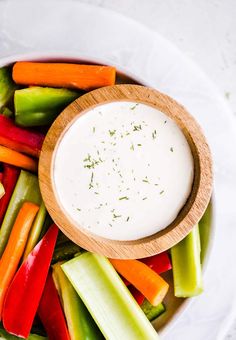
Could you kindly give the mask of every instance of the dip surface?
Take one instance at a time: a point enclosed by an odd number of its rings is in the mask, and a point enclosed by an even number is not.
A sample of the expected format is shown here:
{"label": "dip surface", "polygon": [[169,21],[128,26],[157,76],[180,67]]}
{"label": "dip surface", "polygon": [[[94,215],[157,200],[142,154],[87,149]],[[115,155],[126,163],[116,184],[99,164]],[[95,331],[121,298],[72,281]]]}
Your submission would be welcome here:
{"label": "dip surface", "polygon": [[145,104],[124,101],[126,102],[114,102],[98,106],[79,117],[75,121],[65,134],[58,147],[54,161],[54,182],[57,194],[61,204],[67,213],[77,224],[93,233],[109,239],[120,240],[133,240],[152,235],[168,226],[176,217],[186,201],[191,191],[194,173],[194,164],[190,148],[184,135],[175,122],[156,109]]}

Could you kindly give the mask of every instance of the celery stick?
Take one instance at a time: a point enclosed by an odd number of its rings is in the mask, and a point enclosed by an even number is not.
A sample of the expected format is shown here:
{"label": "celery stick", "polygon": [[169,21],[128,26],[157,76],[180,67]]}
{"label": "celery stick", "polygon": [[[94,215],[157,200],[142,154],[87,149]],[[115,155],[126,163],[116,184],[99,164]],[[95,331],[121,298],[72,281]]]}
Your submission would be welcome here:
{"label": "celery stick", "polygon": [[190,233],[180,242],[171,249],[171,254],[173,271],[174,285],[175,297],[191,297],[200,294],[203,290],[202,273],[200,255],[200,243],[199,228],[197,224]]}
{"label": "celery stick", "polygon": [[37,214],[33,224],[31,228],[30,232],[25,249],[23,257],[23,261],[25,259],[37,243],[40,237],[40,234],[42,230],[45,220],[47,212],[44,203],[42,202],[39,210]]}
{"label": "celery stick", "polygon": [[199,228],[201,247],[201,263],[203,263],[208,249],[210,234],[211,236],[211,230],[212,210],[212,206],[210,202],[204,214],[199,223]]}
{"label": "celery stick", "polygon": [[61,263],[58,263],[53,266],[53,277],[55,284],[60,296],[64,311],[67,322],[69,332],[71,340],[84,340],[82,339],[91,340],[97,339],[95,340],[103,339],[102,333],[100,331],[95,322],[92,318],[87,309],[65,274],[64,273],[61,268]]}
{"label": "celery stick", "polygon": [[9,68],[5,67],[1,68],[0,69],[0,109],[2,109],[9,101],[13,95],[14,92],[17,87],[15,83],[13,81],[11,75],[11,71]]}
{"label": "celery stick", "polygon": [[69,104],[77,98],[79,97],[80,93],[78,92],[62,88],[62,89],[43,87],[32,86],[34,87],[26,88],[15,91],[14,101],[15,105],[15,119],[17,124],[23,126],[38,126],[51,124],[59,113]]}
{"label": "celery stick", "polygon": [[20,174],[18,179],[10,201],[3,221],[1,226],[0,233],[0,258],[2,254],[8,241],[9,236],[17,215],[21,206],[23,202],[27,201],[32,202],[36,204],[41,204],[41,200],[42,201],[38,183],[38,178],[34,175],[26,171],[22,170]]}
{"label": "celery stick", "polygon": [[5,190],[3,185],[0,181],[0,200],[5,194]]}
{"label": "celery stick", "polygon": [[136,302],[107,258],[101,255],[86,252],[65,263],[61,266],[68,278],[83,301],[102,332],[105,338],[114,340],[129,339],[140,339],[144,340],[159,339],[158,335]]}
{"label": "celery stick", "polygon": [[161,302],[159,305],[155,306],[149,303],[149,301],[145,299],[141,306],[141,308],[148,319],[149,321],[153,321],[155,319],[165,311],[165,307]]}

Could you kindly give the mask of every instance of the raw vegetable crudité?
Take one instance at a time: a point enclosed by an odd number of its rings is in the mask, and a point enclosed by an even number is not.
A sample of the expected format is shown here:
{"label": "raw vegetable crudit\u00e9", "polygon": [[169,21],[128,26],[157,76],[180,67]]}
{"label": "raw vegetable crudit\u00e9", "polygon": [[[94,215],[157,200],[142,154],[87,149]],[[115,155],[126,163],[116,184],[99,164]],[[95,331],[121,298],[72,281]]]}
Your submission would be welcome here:
{"label": "raw vegetable crudit\u00e9", "polygon": [[158,335],[150,322],[169,309],[165,303],[165,297],[168,292],[169,285],[162,276],[165,272],[172,270],[175,297],[188,297],[198,295],[203,290],[201,264],[201,243],[198,225],[194,227],[191,233],[171,250],[145,259],[137,260],[120,260],[108,259],[100,255],[87,252],[72,242],[58,230],[56,225],[52,224],[41,197],[37,175],[38,159],[46,131],[60,112],[69,104],[85,92],[100,87],[115,84],[116,71],[114,67],[108,66],[59,63],[17,62],[11,67],[0,68],[0,317],[2,324],[0,328],[0,338],[8,340],[22,338],[34,340],[46,339],[53,340],[85,340],[104,339],[158,339]]}

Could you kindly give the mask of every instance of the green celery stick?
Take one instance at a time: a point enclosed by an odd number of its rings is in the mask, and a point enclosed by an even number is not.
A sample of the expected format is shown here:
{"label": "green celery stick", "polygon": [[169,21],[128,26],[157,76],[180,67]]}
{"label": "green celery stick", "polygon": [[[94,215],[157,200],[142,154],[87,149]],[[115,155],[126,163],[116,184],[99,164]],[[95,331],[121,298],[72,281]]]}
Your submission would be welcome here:
{"label": "green celery stick", "polygon": [[61,299],[66,319],[71,340],[81,340],[85,339],[88,340],[95,340],[104,339],[99,329],[82,301],[65,274],[64,273],[61,268],[61,263],[58,263],[53,266],[53,278]]}
{"label": "green celery stick", "polygon": [[1,226],[0,233],[0,258],[6,245],[14,223],[17,215],[24,201],[28,201],[32,202],[36,204],[41,204],[42,201],[38,183],[38,178],[34,175],[26,171],[22,170],[20,174],[14,190],[10,201],[3,221]]}
{"label": "green celery stick", "polygon": [[15,91],[14,99],[15,109],[15,120],[18,125],[25,126],[39,126],[51,124],[57,116],[66,106],[79,97],[80,93],[78,92],[62,88],[62,89],[51,88],[45,87],[38,87],[34,87],[26,88]]}
{"label": "green celery stick", "polygon": [[[0,332],[0,340],[13,340],[22,339],[22,338],[12,335],[8,333],[3,329],[1,327]],[[44,337],[36,334],[30,334],[28,338],[25,340],[46,340],[47,338],[48,337]]]}
{"label": "green celery stick", "polygon": [[201,244],[201,263],[203,263],[206,255],[209,243],[209,241],[211,229],[212,211],[212,206],[210,202],[202,218],[199,223],[200,240]]}
{"label": "green celery stick", "polygon": [[3,185],[0,181],[0,200],[5,194],[5,190]]}
{"label": "green celery stick", "polygon": [[30,232],[25,249],[23,257],[23,261],[25,259],[37,243],[40,237],[41,232],[44,224],[47,212],[44,203],[42,202],[39,210],[37,214],[33,224],[31,228]]}
{"label": "green celery stick", "polygon": [[151,305],[149,301],[145,299],[141,306],[141,308],[148,319],[149,321],[153,321],[155,319],[165,311],[165,307],[161,302],[159,305],[155,306]]}
{"label": "green celery stick", "polygon": [[155,330],[138,305],[107,258],[101,255],[86,252],[65,263],[61,266],[63,270],[88,309],[106,339],[118,340],[125,339],[140,339],[144,340],[159,339],[158,335]]}
{"label": "green celery stick", "polygon": [[7,67],[2,67],[4,68],[0,68],[0,109],[2,109],[9,101],[13,95],[15,90],[17,87],[15,83],[13,81],[11,75],[11,69],[10,69]]}
{"label": "green celery stick", "polygon": [[198,295],[203,291],[202,271],[201,266],[200,251],[201,253],[200,244],[199,228],[197,224],[190,233],[180,242],[171,249],[172,267],[173,271],[174,287],[175,297],[190,297]]}
{"label": "green celery stick", "polygon": [[52,262],[53,264],[57,262],[62,261],[68,260],[74,257],[74,255],[80,253],[81,249],[79,246],[69,240],[65,243],[57,245],[54,251]]}

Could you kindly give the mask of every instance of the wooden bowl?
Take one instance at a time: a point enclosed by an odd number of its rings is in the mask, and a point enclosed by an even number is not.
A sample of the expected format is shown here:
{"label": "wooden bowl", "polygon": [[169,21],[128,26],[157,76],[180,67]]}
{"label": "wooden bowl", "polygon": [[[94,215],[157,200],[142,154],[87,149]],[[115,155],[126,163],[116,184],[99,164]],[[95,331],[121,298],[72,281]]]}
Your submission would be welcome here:
{"label": "wooden bowl", "polygon": [[[42,194],[46,207],[54,221],[65,234],[73,241],[85,249],[90,251],[99,253],[111,258],[141,258],[150,256],[164,251],[170,248],[183,239],[191,230],[194,225],[198,223],[206,209],[210,199],[212,191],[212,162],[209,147],[200,127],[193,117],[187,112],[185,108],[168,96],[153,89],[137,85],[113,85],[115,86],[104,87],[90,92],[77,99],[60,114],[51,127],[45,139],[42,149],[39,162],[39,181]],[[74,222],[61,205],[57,196],[53,178],[54,158],[59,143],[68,129],[79,115],[85,114],[90,109],[95,106],[114,101],[127,101],[127,100],[146,104],[154,107],[164,113],[176,122],[184,134],[188,142],[192,152],[194,163],[194,179],[191,193],[186,203],[176,218],[168,227],[161,231],[148,237],[131,241],[117,241],[104,238],[91,233]]]}

